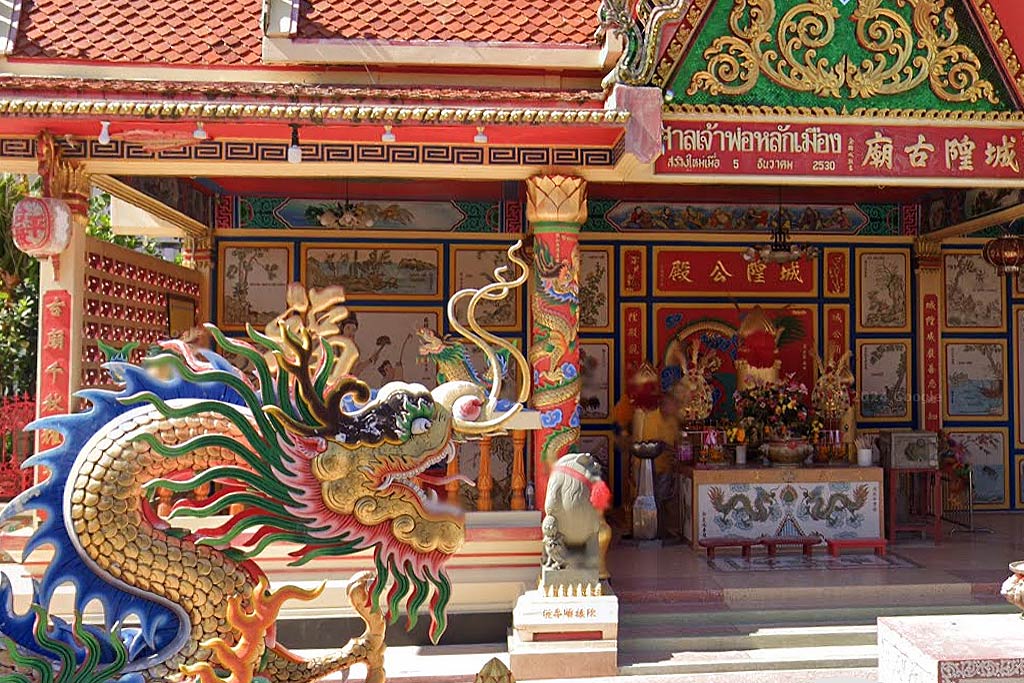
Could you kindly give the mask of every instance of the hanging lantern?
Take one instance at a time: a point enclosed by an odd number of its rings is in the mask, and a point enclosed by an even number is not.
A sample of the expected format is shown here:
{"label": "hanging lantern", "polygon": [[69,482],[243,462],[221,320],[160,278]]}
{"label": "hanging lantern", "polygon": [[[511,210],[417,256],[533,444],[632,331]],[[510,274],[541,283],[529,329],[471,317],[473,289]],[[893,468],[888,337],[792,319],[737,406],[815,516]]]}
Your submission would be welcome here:
{"label": "hanging lantern", "polygon": [[19,201],[14,208],[11,221],[11,231],[13,240],[18,249],[31,256],[41,259],[50,259],[54,270],[54,278],[59,280],[59,256],[69,245],[72,233],[72,223],[71,210],[66,202],[54,198],[26,197]]}
{"label": "hanging lantern", "polygon": [[983,256],[986,262],[995,267],[999,275],[1018,274],[1024,264],[1024,237],[1006,234],[987,243],[983,250]]}

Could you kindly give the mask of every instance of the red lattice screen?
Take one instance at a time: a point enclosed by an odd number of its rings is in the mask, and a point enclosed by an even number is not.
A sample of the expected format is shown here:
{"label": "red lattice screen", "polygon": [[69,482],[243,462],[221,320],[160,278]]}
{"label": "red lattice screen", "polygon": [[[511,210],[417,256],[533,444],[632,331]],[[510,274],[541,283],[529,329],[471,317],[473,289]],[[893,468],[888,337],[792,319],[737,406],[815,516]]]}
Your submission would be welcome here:
{"label": "red lattice screen", "polygon": [[34,452],[33,432],[25,431],[25,427],[35,418],[35,400],[27,396],[0,397],[0,500],[8,500],[32,485],[33,481],[32,470],[21,470],[21,463]]}

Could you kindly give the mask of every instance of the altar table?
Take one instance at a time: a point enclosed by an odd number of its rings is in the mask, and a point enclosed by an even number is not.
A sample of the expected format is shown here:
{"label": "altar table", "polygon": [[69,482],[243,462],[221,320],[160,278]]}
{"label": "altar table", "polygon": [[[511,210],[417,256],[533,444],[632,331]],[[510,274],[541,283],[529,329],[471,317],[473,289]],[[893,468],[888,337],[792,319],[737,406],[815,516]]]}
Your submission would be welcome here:
{"label": "altar table", "polygon": [[821,535],[825,538],[872,539],[884,538],[884,520],[883,469],[875,467],[759,467],[704,468],[685,465],[680,468],[680,499],[682,526],[685,539],[696,549],[701,539],[728,537],[758,539],[764,537]]}

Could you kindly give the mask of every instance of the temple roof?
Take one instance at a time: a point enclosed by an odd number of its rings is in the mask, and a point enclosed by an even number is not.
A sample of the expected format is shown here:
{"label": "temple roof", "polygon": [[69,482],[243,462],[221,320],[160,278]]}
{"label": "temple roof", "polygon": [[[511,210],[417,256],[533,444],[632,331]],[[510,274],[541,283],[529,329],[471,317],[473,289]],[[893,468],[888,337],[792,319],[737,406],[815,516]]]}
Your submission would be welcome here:
{"label": "temple roof", "polygon": [[185,0],[90,0],[86,2],[68,2],[64,0],[30,0],[22,6],[16,41],[11,56],[38,59],[181,65],[254,66],[261,63],[261,2],[257,0],[207,0],[200,2]]}
{"label": "temple roof", "polygon": [[301,39],[360,39],[402,41],[440,40],[445,41],[531,43],[566,45],[595,44],[594,34],[597,27],[597,4],[589,0],[397,0],[388,3],[377,0],[356,0],[352,2],[337,2],[333,0],[303,0],[300,4],[296,38]]}
{"label": "temple roof", "polygon": [[[260,0],[207,0],[201,3],[184,0],[92,0],[88,2],[68,2],[64,0],[26,0],[21,10],[15,42],[10,57],[62,61],[249,67],[261,65],[263,32]],[[292,39],[301,42],[366,40],[392,42],[451,41],[470,43],[540,44],[577,46],[596,45],[597,6],[589,0],[396,0],[387,4],[378,0],[353,0],[341,3],[330,0],[300,0]]]}

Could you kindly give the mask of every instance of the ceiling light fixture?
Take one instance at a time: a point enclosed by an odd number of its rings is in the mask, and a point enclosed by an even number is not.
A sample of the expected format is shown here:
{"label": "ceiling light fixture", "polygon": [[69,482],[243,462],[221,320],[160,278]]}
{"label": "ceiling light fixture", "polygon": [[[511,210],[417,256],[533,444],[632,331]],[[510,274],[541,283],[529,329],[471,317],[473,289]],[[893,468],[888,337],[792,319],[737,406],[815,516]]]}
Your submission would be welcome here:
{"label": "ceiling light fixture", "polygon": [[788,264],[804,258],[814,258],[818,251],[816,247],[791,243],[789,238],[792,225],[792,216],[783,206],[781,185],[779,195],[778,211],[775,216],[768,219],[771,230],[770,236],[771,242],[752,246],[745,250],[743,256],[746,261],[751,262],[757,261],[767,263]]}
{"label": "ceiling light fixture", "polygon": [[477,126],[477,133],[474,137],[474,142],[480,144],[486,144],[488,141],[488,137],[485,132],[485,126]]}
{"label": "ceiling light fixture", "polygon": [[209,136],[204,127],[203,122],[197,121],[195,130],[194,130],[192,135],[194,139],[199,140],[206,140]]}
{"label": "ceiling light fixture", "polygon": [[289,163],[296,164],[301,163],[303,155],[299,139],[299,124],[289,124],[291,128],[291,143],[287,150],[287,160]]}
{"label": "ceiling light fixture", "polygon": [[103,145],[107,145],[111,142],[110,129],[110,121],[101,121],[101,130],[98,136],[98,142]]}
{"label": "ceiling light fixture", "polygon": [[384,132],[381,136],[381,142],[386,143],[392,143],[396,141],[396,137],[392,130],[392,125],[389,124],[384,126]]}

